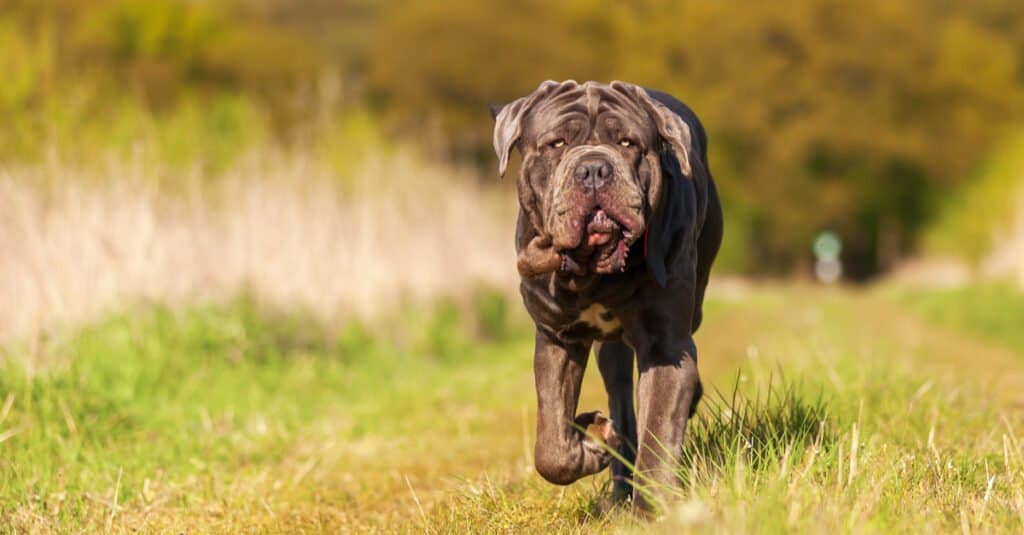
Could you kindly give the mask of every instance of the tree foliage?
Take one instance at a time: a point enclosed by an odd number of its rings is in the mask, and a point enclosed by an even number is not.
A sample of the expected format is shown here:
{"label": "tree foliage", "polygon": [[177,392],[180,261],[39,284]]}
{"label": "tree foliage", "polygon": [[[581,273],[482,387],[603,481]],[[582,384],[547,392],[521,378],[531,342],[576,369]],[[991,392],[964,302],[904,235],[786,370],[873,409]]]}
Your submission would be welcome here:
{"label": "tree foliage", "polygon": [[432,109],[456,142],[486,143],[487,117],[478,111],[487,99],[507,100],[526,93],[544,79],[623,79],[669,91],[691,104],[704,119],[712,137],[712,165],[735,222],[744,226],[751,270],[789,270],[807,258],[812,237],[822,229],[834,229],[846,238],[853,275],[869,275],[913,246],[912,237],[930,212],[934,197],[962,179],[985,147],[1022,116],[1024,68],[1024,5],[1010,0],[960,5],[934,0],[845,2],[837,0],[679,2],[656,0],[627,4],[582,0],[561,3],[521,2],[514,8],[497,0],[449,4],[412,0],[396,5],[382,23],[374,51],[373,81],[393,114],[410,120]]}

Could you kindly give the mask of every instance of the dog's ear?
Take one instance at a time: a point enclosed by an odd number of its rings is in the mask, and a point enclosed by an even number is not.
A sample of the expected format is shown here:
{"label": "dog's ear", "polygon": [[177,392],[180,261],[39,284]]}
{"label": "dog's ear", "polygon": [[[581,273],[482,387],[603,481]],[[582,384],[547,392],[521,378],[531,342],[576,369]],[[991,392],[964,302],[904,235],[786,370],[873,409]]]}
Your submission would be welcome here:
{"label": "dog's ear", "polygon": [[661,169],[661,197],[648,223],[644,239],[645,257],[648,268],[660,287],[664,288],[667,284],[669,257],[673,249],[673,241],[684,228],[686,206],[683,191],[683,178],[680,163],[673,151],[661,151],[659,158]]}
{"label": "dog's ear", "polygon": [[522,132],[522,120],[526,113],[539,101],[550,94],[556,88],[563,87],[569,84],[576,86],[575,81],[557,82],[549,80],[544,82],[531,94],[516,100],[504,106],[490,105],[491,113],[495,120],[495,124],[493,140],[494,148],[498,158],[498,168],[499,176],[504,176],[511,152],[518,142]]}
{"label": "dog's ear", "polygon": [[681,117],[660,102],[654,99],[641,86],[619,81],[613,81],[610,85],[612,89],[630,96],[644,108],[656,125],[660,136],[674,152],[679,163],[679,168],[684,176],[690,178],[692,174],[689,159],[692,139],[690,129]]}
{"label": "dog's ear", "polygon": [[492,120],[496,120],[499,114],[504,107],[504,105],[492,103],[489,103],[488,106],[492,119]]}

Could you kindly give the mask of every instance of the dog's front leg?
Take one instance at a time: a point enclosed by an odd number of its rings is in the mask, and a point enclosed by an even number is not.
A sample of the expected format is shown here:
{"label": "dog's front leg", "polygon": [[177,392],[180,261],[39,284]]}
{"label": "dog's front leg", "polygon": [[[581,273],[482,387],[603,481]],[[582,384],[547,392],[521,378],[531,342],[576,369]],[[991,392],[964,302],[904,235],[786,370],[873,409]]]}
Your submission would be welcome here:
{"label": "dog's front leg", "polygon": [[701,388],[696,365],[696,346],[690,336],[677,343],[663,341],[651,345],[646,351],[638,352],[638,400],[639,406],[638,427],[639,444],[635,475],[634,506],[650,511],[663,507],[667,500],[677,493],[680,483],[678,470],[684,436],[691,410],[700,395]]}
{"label": "dog's front leg", "polygon": [[[566,485],[582,477],[596,473],[609,465],[611,457],[604,443],[614,448],[618,446],[618,440],[612,428],[612,422],[597,412],[587,413],[574,418],[583,377],[590,351],[589,344],[566,344],[555,340],[539,330],[536,336],[534,368],[538,403],[537,436],[535,447],[535,465],[539,474],[552,483]],[[579,426],[587,432],[579,432]]]}
{"label": "dog's front leg", "polygon": [[623,443],[618,452],[626,463],[614,459],[611,464],[614,484],[613,499],[617,501],[631,498],[633,492],[631,467],[635,464],[636,450],[636,418],[634,406],[634,350],[622,341],[609,341],[595,345],[595,353],[608,396],[610,416],[615,420],[615,426]]}

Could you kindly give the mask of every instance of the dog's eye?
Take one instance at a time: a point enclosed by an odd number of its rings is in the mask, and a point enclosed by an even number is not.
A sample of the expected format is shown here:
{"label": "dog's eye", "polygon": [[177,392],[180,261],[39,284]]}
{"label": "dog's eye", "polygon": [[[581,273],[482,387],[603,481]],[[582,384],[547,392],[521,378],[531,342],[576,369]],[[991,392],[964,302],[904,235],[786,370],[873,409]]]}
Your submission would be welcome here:
{"label": "dog's eye", "polygon": [[553,141],[548,144],[551,148],[559,148],[564,147],[566,143],[564,139],[558,139]]}
{"label": "dog's eye", "polygon": [[624,147],[629,147],[633,146],[633,142],[630,139],[624,138],[619,141],[620,145]]}

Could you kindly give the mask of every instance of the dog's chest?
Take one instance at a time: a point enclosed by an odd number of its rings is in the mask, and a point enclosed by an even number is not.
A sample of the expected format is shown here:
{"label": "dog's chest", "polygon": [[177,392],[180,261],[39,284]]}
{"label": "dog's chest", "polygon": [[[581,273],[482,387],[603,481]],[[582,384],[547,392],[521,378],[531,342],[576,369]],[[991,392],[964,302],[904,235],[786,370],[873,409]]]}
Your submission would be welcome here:
{"label": "dog's chest", "polygon": [[621,322],[614,314],[601,304],[594,303],[580,312],[573,325],[579,328],[589,328],[598,332],[603,336],[607,336],[615,334],[621,331]]}

